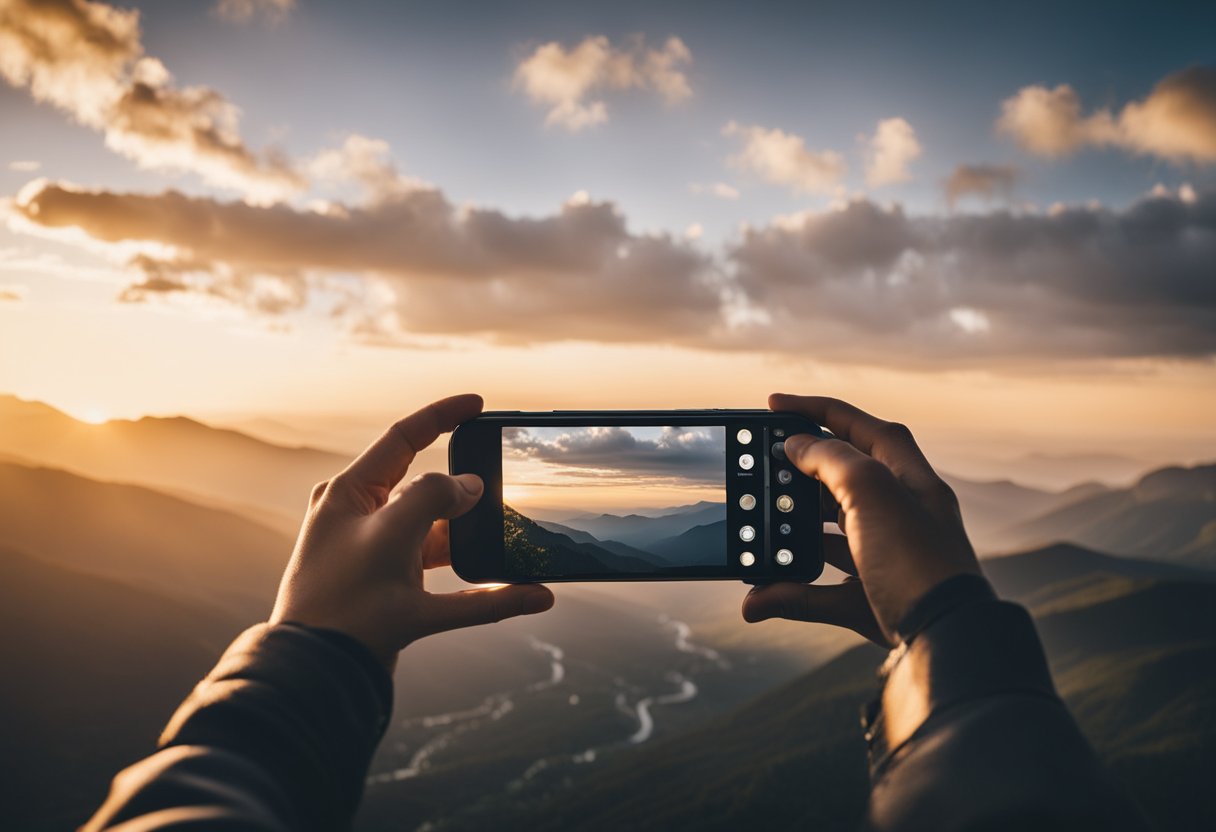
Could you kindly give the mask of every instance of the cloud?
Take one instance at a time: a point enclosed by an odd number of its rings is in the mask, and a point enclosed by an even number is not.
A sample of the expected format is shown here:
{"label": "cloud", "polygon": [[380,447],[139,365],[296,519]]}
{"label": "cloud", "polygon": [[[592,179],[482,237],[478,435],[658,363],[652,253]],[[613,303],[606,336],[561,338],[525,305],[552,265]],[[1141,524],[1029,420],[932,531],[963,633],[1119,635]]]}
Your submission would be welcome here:
{"label": "cloud", "polygon": [[[142,274],[169,278],[212,295],[239,297],[257,279],[278,279],[303,288],[308,275],[355,275],[362,285],[378,285],[392,302],[390,319],[399,333],[480,334],[515,341],[584,339],[614,341],[703,339],[719,324],[720,292],[709,258],[683,241],[664,235],[632,235],[613,204],[580,199],[565,203],[557,213],[539,218],[513,217],[494,210],[453,206],[439,190],[421,187],[387,196],[367,205],[332,204],[319,211],[299,210],[283,204],[260,206],[192,197],[173,191],[152,195],[90,191],[42,182],[25,191],[14,207],[20,219],[42,229],[81,229],[92,239],[108,243],[150,242],[161,252],[134,263]],[[358,317],[358,326],[385,319],[383,307],[359,309],[359,301],[374,294],[361,290],[343,310]],[[137,287],[140,298],[150,294],[147,286]]]}
{"label": "cloud", "polygon": [[692,61],[691,52],[679,37],[671,37],[659,48],[648,48],[640,35],[621,47],[613,46],[606,36],[592,36],[569,49],[557,42],[544,43],[521,60],[515,71],[515,82],[533,102],[550,107],[546,120],[546,126],[562,126],[573,133],[608,120],[607,103],[599,96],[606,92],[634,89],[652,90],[670,105],[691,97],[693,92],[683,69]]}
{"label": "cloud", "polygon": [[1124,209],[1061,206],[1044,213],[1004,210],[981,214],[908,215],[901,207],[859,199],[827,211],[805,212],[750,229],[715,255],[678,236],[633,233],[614,204],[579,198],[542,217],[515,217],[492,209],[454,206],[437,188],[417,187],[361,205],[329,204],[310,211],[281,204],[262,206],[182,195],[111,193],[40,181],[11,205],[10,229],[70,234],[106,244],[149,247],[130,264],[141,278],[123,297],[128,301],[189,295],[227,301],[269,315],[318,306],[336,297],[334,317],[359,337],[382,344],[417,338],[471,336],[512,343],[578,341],[669,344],[709,350],[744,350],[850,363],[925,368],[1043,366],[1043,362],[1132,357],[1216,357],[1216,191],[1156,191]]}
{"label": "cloud", "polygon": [[740,191],[736,188],[724,182],[704,183],[694,183],[689,183],[689,191],[695,195],[707,195],[726,200],[737,200],[741,195]]}
{"label": "cloud", "polygon": [[23,301],[27,290],[24,285],[16,284],[0,284],[0,303],[19,303]]}
{"label": "cloud", "polygon": [[30,160],[18,160],[10,162],[7,166],[9,170],[17,172],[37,172],[41,167],[41,162]]}
{"label": "cloud", "polygon": [[165,66],[157,58],[145,56],[140,36],[138,13],[87,0],[5,0],[0,6],[0,74],[9,84],[29,91],[36,101],[48,103],[68,113],[77,121],[104,134],[107,146],[143,167],[194,172],[216,186],[236,189],[257,200],[270,200],[300,190],[305,183],[284,158],[274,153],[255,153],[244,144],[238,132],[238,110],[219,93],[206,87],[177,88]]}
{"label": "cloud", "polygon": [[296,8],[296,0],[218,0],[214,8],[216,15],[229,22],[242,23],[247,22],[255,17],[260,16],[272,23],[276,23],[286,18]]}
{"label": "cloud", "polygon": [[1216,162],[1216,68],[1196,66],[1168,76],[1158,83],[1144,100],[1128,102],[1118,113],[1103,108],[1084,116],[1079,96],[1070,85],[1060,85],[1052,89],[1041,86],[1027,86],[1004,102],[996,129],[1014,138],[1024,149],[1038,155],[1056,157],[1068,155],[1084,147],[1118,147],[1138,154],[1155,156],[1176,163],[1210,164]]}
{"label": "cloud", "polygon": [[722,427],[677,427],[667,426],[652,438],[641,431],[624,427],[543,428],[503,428],[502,443],[505,453],[516,458],[537,460],[558,469],[584,469],[568,472],[573,475],[591,473],[604,478],[656,479],[721,483],[724,471],[725,431]]}
{"label": "cloud", "polygon": [[922,154],[922,148],[912,126],[904,118],[888,118],[879,122],[873,136],[867,140],[865,173],[867,183],[871,188],[906,181],[912,177],[907,169],[909,164]]}
{"label": "cloud", "polygon": [[740,125],[732,120],[723,129],[724,135],[741,139],[743,143],[742,151],[730,158],[730,163],[738,169],[752,173],[769,183],[786,186],[796,193],[830,193],[837,188],[846,171],[846,166],[842,156],[832,151],[813,151],[808,149],[803,138],[780,129]]}
{"label": "cloud", "polygon": [[999,197],[1008,200],[1020,175],[1017,168],[1012,166],[982,164],[970,165],[964,164],[958,166],[945,181],[943,185],[948,204],[953,208],[958,201],[967,196],[975,196],[987,201]]}
{"label": "cloud", "polygon": [[1189,201],[1171,196],[1149,197],[1119,211],[1096,206],[1057,208],[1046,214],[999,211],[987,214],[911,217],[897,206],[884,207],[859,199],[838,210],[804,214],[767,227],[750,230],[730,254],[741,289],[769,318],[738,337],[767,340],[772,348],[825,359],[924,366],[992,366],[1030,360],[1154,356],[1206,357],[1216,354],[1216,287],[1211,266],[1216,260],[1216,192],[1210,191]]}
{"label": "cloud", "polygon": [[420,189],[430,189],[429,185],[421,180],[403,175],[392,161],[390,147],[387,142],[355,134],[347,136],[339,147],[326,150],[317,155],[308,166],[308,171],[315,180],[342,183],[353,182],[361,187],[367,199],[374,203]]}

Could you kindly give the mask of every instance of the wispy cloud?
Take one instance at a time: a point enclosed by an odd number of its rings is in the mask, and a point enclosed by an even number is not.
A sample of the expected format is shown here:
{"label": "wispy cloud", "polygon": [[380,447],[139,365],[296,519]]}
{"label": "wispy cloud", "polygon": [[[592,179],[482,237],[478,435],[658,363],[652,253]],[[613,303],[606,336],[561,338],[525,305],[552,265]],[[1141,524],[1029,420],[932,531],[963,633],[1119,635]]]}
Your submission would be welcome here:
{"label": "wispy cloud", "polygon": [[723,129],[723,135],[741,140],[743,147],[728,161],[737,169],[754,174],[769,183],[787,187],[796,193],[830,193],[838,189],[847,167],[841,155],[831,150],[816,151],[808,148],[803,137],[775,128],[740,125],[732,120]]}
{"label": "wispy cloud", "polygon": [[726,200],[736,200],[740,198],[741,192],[733,186],[724,182],[702,183],[693,182],[689,184],[689,191],[695,195],[706,195],[715,197]]}
{"label": "wispy cloud", "polygon": [[637,36],[622,46],[614,46],[605,36],[592,36],[569,48],[557,42],[549,42],[537,47],[520,61],[515,71],[515,82],[530,99],[549,108],[545,123],[575,132],[608,121],[608,105],[602,96],[606,93],[634,89],[651,90],[671,105],[692,96],[692,90],[685,72],[692,59],[691,51],[678,37],[671,37],[659,48],[648,47],[643,37]]}
{"label": "wispy cloud", "polygon": [[278,23],[296,9],[296,0],[218,0],[214,8],[216,15],[225,20],[237,23],[245,23],[257,17],[261,17],[272,23]]}
{"label": "wispy cloud", "polygon": [[949,205],[953,208],[958,201],[968,196],[975,196],[987,201],[997,198],[1009,199],[1020,174],[1016,167],[1004,165],[976,164],[958,165],[942,185]]}
{"label": "wispy cloud", "polygon": [[87,0],[6,0],[0,7],[0,75],[13,86],[28,90],[36,100],[54,105],[82,124],[103,132],[107,146],[146,168],[192,171],[216,186],[235,189],[260,200],[277,198],[302,189],[304,180],[279,153],[251,151],[239,135],[237,110],[222,94],[205,87],[177,87],[162,61],[144,54],[137,12]]}
{"label": "wispy cloud", "polygon": [[1145,99],[1127,103],[1121,110],[1099,109],[1085,116],[1079,95],[1070,85],[1063,84],[1051,89],[1043,86],[1027,86],[1004,102],[996,129],[1014,138],[1025,150],[1047,157],[1065,156],[1085,147],[1111,146],[1180,163],[1210,164],[1216,162],[1216,68],[1197,66],[1168,76],[1159,82]]}
{"label": "wispy cloud", "polygon": [[18,160],[10,162],[7,166],[9,170],[17,172],[37,172],[41,167],[41,163],[33,160]]}

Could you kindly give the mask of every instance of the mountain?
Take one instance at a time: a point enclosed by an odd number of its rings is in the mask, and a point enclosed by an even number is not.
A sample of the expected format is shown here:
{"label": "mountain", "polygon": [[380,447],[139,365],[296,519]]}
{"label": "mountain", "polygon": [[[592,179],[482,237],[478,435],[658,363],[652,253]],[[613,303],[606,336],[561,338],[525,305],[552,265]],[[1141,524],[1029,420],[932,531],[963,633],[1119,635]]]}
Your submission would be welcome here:
{"label": "mountain", "polygon": [[[560,830],[594,817],[597,828],[728,830],[742,828],[856,829],[868,792],[863,743],[857,725],[858,710],[878,690],[874,672],[885,653],[866,644],[728,714],[720,715],[683,734],[605,757],[593,767],[568,767],[550,772],[504,800],[487,799],[432,824],[438,830],[478,829],[490,820],[501,830]],[[1216,819],[1216,799],[1206,783],[1216,761],[1216,724],[1207,713],[1216,694],[1216,583],[1149,577],[1159,565],[1142,562],[1129,567],[1135,581],[1119,575],[1095,582],[1091,589],[1113,582],[1118,589],[1092,592],[1090,600],[1036,616],[1058,687],[1101,757],[1161,828],[1211,828]],[[1062,596],[1049,590],[1053,576],[1071,584],[1091,565],[1119,570],[1117,560],[1077,549],[1063,548],[1002,559],[1006,577],[1035,573],[1049,583],[1022,587],[1026,592]]]}
{"label": "mountain", "polygon": [[564,534],[551,531],[504,504],[504,531],[509,569],[515,574],[525,575],[566,574],[622,572],[651,572],[658,566],[666,566],[653,556],[640,553],[638,557],[617,554],[592,542],[579,542]]}
{"label": "mountain", "polygon": [[49,406],[8,396],[0,396],[0,452],[97,479],[134,483],[203,496],[228,503],[301,516],[312,485],[342,470],[350,460],[342,455],[307,448],[273,445],[232,430],[218,429],[184,417],[164,418],[145,417],[135,421],[117,420],[98,425],[84,424]]}
{"label": "mountain", "polygon": [[575,542],[585,544],[591,544],[614,554],[626,557],[639,559],[648,562],[656,562],[654,555],[650,553],[616,541],[602,541],[587,532],[572,528],[556,522],[534,519],[535,523],[548,531],[568,537]]}
{"label": "mountain", "polygon": [[710,562],[724,562],[726,557],[726,519],[694,527],[678,535],[661,540],[651,545],[649,550],[675,565],[684,566],[693,566]]}
{"label": "mountain", "polygon": [[977,481],[943,473],[943,478],[952,488],[958,497],[966,528],[973,543],[982,554],[1006,547],[1008,542],[1004,534],[1009,526],[1058,507],[1105,492],[1106,487],[1098,483],[1085,483],[1060,491],[1052,491],[1024,486],[1009,480]]}
{"label": "mountain", "polygon": [[1147,474],[1131,487],[1102,493],[1060,507],[1014,525],[1007,531],[1007,537],[1021,548],[1050,541],[1065,540],[1116,554],[1147,558],[1216,569],[1216,465],[1202,465],[1189,468],[1177,467],[1164,468]]}
{"label": "mountain", "polygon": [[0,686],[0,750],[9,764],[0,783],[0,825],[13,829],[31,830],[75,828],[101,803],[111,777],[124,766],[147,754],[178,702],[209,669],[226,645],[246,624],[223,612],[31,557],[6,545],[0,548],[0,664],[4,669],[4,682]]}
{"label": "mountain", "polygon": [[0,462],[0,527],[4,545],[33,552],[60,566],[123,581],[171,597],[220,606],[252,622],[264,617],[292,548],[292,539],[247,519],[223,511],[199,506],[143,487],[100,482],[58,470]]}
{"label": "mountain", "polygon": [[617,541],[633,547],[649,550],[651,544],[680,534],[696,526],[725,520],[725,503],[711,503],[701,508],[693,507],[656,517],[633,514],[622,516],[607,513],[588,517],[576,517],[565,519],[564,525],[589,533],[601,541]]}

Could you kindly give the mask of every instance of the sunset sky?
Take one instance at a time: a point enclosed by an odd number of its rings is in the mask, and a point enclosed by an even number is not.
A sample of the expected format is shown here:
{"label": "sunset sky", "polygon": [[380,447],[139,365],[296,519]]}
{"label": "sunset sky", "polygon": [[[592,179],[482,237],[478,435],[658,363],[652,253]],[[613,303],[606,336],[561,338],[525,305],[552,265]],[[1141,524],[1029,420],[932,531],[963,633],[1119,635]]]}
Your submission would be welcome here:
{"label": "sunset sky", "polygon": [[725,502],[726,446],[725,427],[618,426],[573,428],[563,427],[503,428],[503,474],[504,500],[518,509],[553,509],[597,512],[602,510],[675,507],[703,501]]}
{"label": "sunset sky", "polygon": [[322,425],[373,424],[450,391],[479,390],[492,408],[760,407],[771,390],[833,394],[910,424],[947,463],[1028,452],[1110,451],[1157,463],[1216,457],[1216,10],[1212,4],[974,4],[772,3],[324,3],[317,0],[162,0],[133,7],[80,0],[0,0],[0,389],[95,419],[181,412],[231,421],[262,415]]}

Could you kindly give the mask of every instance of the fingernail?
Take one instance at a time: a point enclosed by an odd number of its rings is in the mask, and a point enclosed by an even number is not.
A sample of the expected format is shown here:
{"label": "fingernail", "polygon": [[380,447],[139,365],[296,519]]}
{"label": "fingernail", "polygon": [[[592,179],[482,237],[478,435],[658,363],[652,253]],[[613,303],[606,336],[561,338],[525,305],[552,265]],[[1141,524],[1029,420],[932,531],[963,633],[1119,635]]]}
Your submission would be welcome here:
{"label": "fingernail", "polygon": [[464,490],[471,495],[479,495],[483,489],[483,484],[480,478],[474,474],[461,474],[455,478]]}
{"label": "fingernail", "polygon": [[548,588],[537,585],[527,587],[525,592],[521,593],[521,598],[526,608],[537,611],[543,611],[548,609],[554,601],[554,597],[552,593]]}

